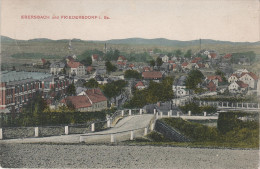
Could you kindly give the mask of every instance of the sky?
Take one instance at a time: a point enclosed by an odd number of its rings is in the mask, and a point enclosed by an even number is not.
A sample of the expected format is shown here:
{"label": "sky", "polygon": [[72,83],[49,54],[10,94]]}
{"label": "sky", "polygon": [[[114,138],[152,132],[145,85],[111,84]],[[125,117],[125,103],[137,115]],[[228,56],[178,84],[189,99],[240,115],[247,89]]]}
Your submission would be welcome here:
{"label": "sky", "polygon": [[[254,42],[260,40],[260,36],[259,32],[260,28],[260,4],[259,0],[141,0],[47,0],[1,0],[1,35],[7,36],[16,39],[26,40],[35,38],[64,39],[69,39],[76,38],[84,40],[99,40],[120,39],[137,37],[150,39],[155,38],[165,38],[173,40],[180,40],[184,41],[198,39],[209,39],[242,42]],[[62,16],[96,16],[99,18],[93,19],[61,19]],[[49,16],[51,19],[21,19],[27,16]],[[52,16],[59,16],[59,19],[52,19]],[[105,20],[104,16],[111,18]]]}

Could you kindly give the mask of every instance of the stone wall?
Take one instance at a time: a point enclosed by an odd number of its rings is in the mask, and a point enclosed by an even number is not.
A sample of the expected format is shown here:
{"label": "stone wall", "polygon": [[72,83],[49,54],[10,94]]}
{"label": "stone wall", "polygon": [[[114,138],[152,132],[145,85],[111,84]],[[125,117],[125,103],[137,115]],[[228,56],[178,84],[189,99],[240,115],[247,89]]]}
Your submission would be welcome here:
{"label": "stone wall", "polygon": [[3,129],[3,138],[6,139],[22,138],[33,137],[35,136],[35,132],[34,127],[6,127],[4,128]]}
{"label": "stone wall", "polygon": [[157,120],[155,124],[155,131],[162,133],[164,136],[165,137],[172,141],[181,142],[189,142],[192,140],[182,134],[172,127],[163,122],[159,120]]}

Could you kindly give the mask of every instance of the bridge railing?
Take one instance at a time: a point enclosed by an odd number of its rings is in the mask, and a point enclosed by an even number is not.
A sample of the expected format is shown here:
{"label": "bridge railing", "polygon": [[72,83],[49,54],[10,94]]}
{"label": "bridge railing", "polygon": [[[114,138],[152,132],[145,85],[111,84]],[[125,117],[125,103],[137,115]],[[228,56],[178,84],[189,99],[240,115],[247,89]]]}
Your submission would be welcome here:
{"label": "bridge railing", "polygon": [[226,102],[222,101],[224,102],[218,101],[198,101],[199,105],[202,106],[214,106],[220,108],[235,108],[252,109],[260,109],[260,107],[259,103],[250,103],[234,102]]}

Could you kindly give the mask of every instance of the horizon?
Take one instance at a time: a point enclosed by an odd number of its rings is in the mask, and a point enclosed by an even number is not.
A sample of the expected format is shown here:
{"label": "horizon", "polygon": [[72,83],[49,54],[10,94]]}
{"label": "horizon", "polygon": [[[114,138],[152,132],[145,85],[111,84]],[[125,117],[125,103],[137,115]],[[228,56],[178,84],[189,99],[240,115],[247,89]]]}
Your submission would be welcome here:
{"label": "horizon", "polygon": [[[1,34],[14,39],[22,39],[26,40],[40,38],[44,38],[56,40],[63,39],[80,39],[88,41],[104,41],[114,39],[126,39],[134,37],[141,37],[145,39],[150,39],[163,38],[171,40],[186,41],[190,41],[198,39],[213,39],[218,41],[241,42],[256,42],[260,41],[259,26],[259,10],[260,4],[258,0],[248,0],[250,1],[236,0],[225,1],[213,0],[209,1],[205,0],[189,0],[183,1],[179,0],[167,1],[146,0],[142,1],[132,0],[121,1],[113,0],[108,1],[100,0],[95,1],[91,0],[77,0],[73,1],[59,0],[22,0],[1,0]],[[76,19],[74,18],[83,16],[88,19]],[[65,19],[70,16],[73,19]],[[45,17],[48,19],[38,19]]]}
{"label": "horizon", "polygon": [[102,42],[114,40],[121,40],[132,39],[136,39],[153,40],[160,39],[172,41],[187,42],[193,41],[206,40],[219,41],[219,42],[223,41],[223,42],[240,43],[256,43],[260,42],[260,40],[258,41],[236,41],[224,40],[208,39],[200,39],[184,40],[170,39],[162,37],[154,38],[149,38],[135,37],[131,37],[119,39],[115,39],[99,40],[89,40],[77,38],[72,38],[72,39],[68,38],[57,39],[53,39],[44,37],[38,37],[31,39],[15,39],[11,37],[5,35],[1,35],[1,37],[5,37],[15,40],[26,41],[40,39],[45,39],[54,41],[63,40],[74,40],[74,39],[76,40],[87,41],[87,42],[89,41],[100,42],[98,41]]}

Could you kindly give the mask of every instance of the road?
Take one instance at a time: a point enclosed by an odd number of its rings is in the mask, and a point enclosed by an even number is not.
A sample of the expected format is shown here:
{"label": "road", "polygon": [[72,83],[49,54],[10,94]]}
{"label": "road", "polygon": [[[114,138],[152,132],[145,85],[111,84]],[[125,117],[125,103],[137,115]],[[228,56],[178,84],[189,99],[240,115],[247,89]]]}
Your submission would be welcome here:
{"label": "road", "polygon": [[[116,133],[125,131],[129,131],[129,132],[122,133],[121,135],[124,135],[125,139],[130,138],[130,132],[131,130],[135,130],[137,129],[146,127],[149,123],[153,115],[149,114],[145,114],[141,115],[129,116],[122,119],[114,126],[116,127],[106,130],[99,132],[89,133],[84,137],[91,137],[91,142],[93,142],[106,139],[104,141],[109,142],[111,133]],[[4,140],[0,140],[0,144],[3,143],[39,143],[43,142],[54,143],[79,143],[81,134],[75,134],[73,135],[68,135],[56,136],[48,137],[34,138],[14,139]],[[137,136],[144,132],[137,131],[140,133],[136,133],[136,137]],[[129,135],[129,138],[126,136]],[[99,136],[102,135],[104,136]]]}
{"label": "road", "polygon": [[86,134],[81,136],[81,141],[83,141],[89,143],[106,142],[110,142],[111,140],[111,135],[113,135],[115,143],[117,141],[122,141],[129,140],[131,135],[131,131],[133,131],[134,137],[140,137],[144,135],[144,128],[148,126],[153,116],[152,114],[144,114],[142,115],[129,116],[125,118],[124,118],[118,122],[115,126],[109,130],[101,131],[102,132],[88,133]]}

